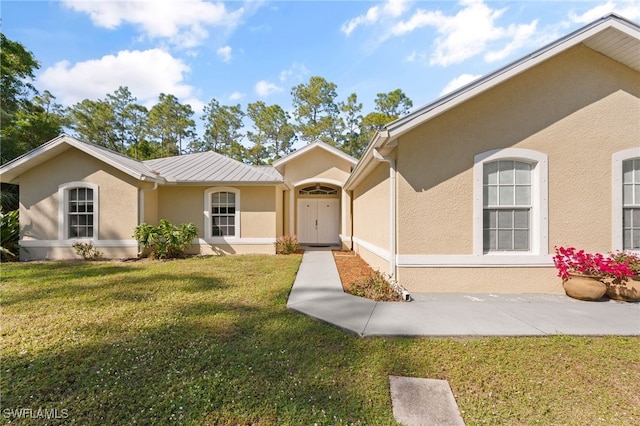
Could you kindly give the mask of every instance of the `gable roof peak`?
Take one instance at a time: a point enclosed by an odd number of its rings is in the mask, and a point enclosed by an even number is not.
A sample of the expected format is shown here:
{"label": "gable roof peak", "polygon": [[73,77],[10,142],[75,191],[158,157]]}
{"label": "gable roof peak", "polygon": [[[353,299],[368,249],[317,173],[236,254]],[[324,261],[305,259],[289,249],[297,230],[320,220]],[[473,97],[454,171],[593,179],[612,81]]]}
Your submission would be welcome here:
{"label": "gable roof peak", "polygon": [[[396,137],[410,128],[414,127],[416,122],[421,122],[470,98],[508,79],[529,69],[543,61],[581,43],[634,69],[640,71],[640,58],[635,49],[640,49],[640,26],[636,23],[625,18],[615,13],[610,13],[514,61],[509,64],[473,81],[468,84],[441,97],[384,126],[384,130],[390,131],[392,137]],[[633,40],[633,47],[628,43],[619,41]]]}
{"label": "gable roof peak", "polygon": [[83,152],[137,179],[161,182],[162,180],[141,162],[132,158],[109,149],[65,134],[61,134],[30,151],[0,167],[0,181],[10,183],[17,183],[20,175],[34,167],[47,161],[66,151],[71,147]]}
{"label": "gable roof peak", "polygon": [[304,146],[289,154],[273,162],[273,167],[278,168],[294,159],[299,157],[312,150],[317,149],[322,149],[355,165],[358,160],[341,150],[319,139],[315,139]]}

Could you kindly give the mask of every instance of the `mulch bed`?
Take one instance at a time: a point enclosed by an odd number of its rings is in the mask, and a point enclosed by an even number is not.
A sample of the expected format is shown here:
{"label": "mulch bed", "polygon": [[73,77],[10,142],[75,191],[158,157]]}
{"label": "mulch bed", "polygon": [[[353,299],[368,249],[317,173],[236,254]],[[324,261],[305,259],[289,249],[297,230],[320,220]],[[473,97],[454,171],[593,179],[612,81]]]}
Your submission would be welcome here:
{"label": "mulch bed", "polygon": [[367,277],[373,274],[373,270],[365,261],[352,251],[340,250],[332,250],[335,261],[337,267],[344,291],[349,292],[351,287],[354,283]]}

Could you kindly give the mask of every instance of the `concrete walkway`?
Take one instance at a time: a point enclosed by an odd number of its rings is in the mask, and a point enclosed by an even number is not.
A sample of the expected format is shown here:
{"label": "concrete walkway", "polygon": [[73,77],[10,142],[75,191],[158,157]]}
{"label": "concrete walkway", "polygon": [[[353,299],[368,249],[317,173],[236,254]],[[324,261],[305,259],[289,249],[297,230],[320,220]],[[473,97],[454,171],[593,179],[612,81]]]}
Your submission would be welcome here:
{"label": "concrete walkway", "polygon": [[631,303],[611,301],[587,302],[575,300],[563,295],[525,294],[411,294],[414,300],[410,302],[377,302],[344,293],[330,248],[307,248],[287,303],[288,308],[329,323],[362,336],[525,336],[558,335],[598,336],[603,335],[640,335],[640,303]]}

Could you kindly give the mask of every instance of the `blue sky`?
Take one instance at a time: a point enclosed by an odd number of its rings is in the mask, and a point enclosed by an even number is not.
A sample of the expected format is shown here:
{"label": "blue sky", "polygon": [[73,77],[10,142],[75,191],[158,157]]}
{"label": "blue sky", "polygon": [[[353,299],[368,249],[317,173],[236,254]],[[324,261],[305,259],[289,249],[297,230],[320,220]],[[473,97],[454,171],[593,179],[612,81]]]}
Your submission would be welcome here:
{"label": "blue sky", "polygon": [[199,0],[171,1],[23,1],[8,1],[1,3],[2,31],[10,40],[21,42],[41,63],[35,84],[40,91],[47,89],[66,107],[85,99],[102,99],[122,85],[127,86],[140,103],[151,107],[162,92],[174,94],[184,103],[190,103],[199,119],[204,105],[214,98],[222,105],[246,104],[260,100],[291,110],[291,87],[308,81],[311,76],[321,76],[337,85],[338,101],[343,101],[355,91],[366,112],[373,110],[375,94],[400,88],[413,100],[415,108],[430,102],[449,91],[498,68],[612,11],[636,22],[640,22],[640,1],[491,1],[473,0],[451,1],[236,1],[222,2]]}

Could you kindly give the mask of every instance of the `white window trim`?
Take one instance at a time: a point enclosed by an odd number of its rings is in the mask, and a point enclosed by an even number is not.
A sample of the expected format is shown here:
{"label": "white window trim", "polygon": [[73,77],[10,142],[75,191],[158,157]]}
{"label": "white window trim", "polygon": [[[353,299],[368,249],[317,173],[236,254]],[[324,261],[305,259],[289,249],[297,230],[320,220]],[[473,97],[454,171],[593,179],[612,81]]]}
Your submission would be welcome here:
{"label": "white window trim", "polygon": [[[498,256],[502,259],[513,256],[513,258],[532,256],[544,256],[548,254],[548,156],[540,152],[526,149],[512,148],[506,148],[487,151],[474,156],[473,183],[474,200],[473,213],[473,256]],[[497,252],[483,253],[483,172],[484,164],[499,160],[514,160],[532,163],[532,200],[530,231],[530,250],[525,252]],[[522,258],[523,263],[528,262]]]}
{"label": "white window trim", "polygon": [[617,152],[612,155],[612,198],[613,202],[612,209],[612,239],[613,247],[613,251],[622,250],[623,246],[623,231],[622,233],[623,219],[622,215],[623,207],[623,186],[622,182],[623,176],[622,163],[627,160],[640,158],[640,147]]}
{"label": "white window trim", "polygon": [[[241,225],[240,216],[241,210],[240,189],[229,187],[213,187],[205,190],[204,195],[204,240],[208,243],[239,243],[241,239]],[[212,236],[211,199],[211,194],[216,193],[217,192],[231,192],[235,194],[235,234],[233,237],[225,236]]]}
{"label": "white window trim", "polygon": [[[91,240],[92,241],[99,240],[99,188],[97,184],[80,181],[75,181],[59,185],[58,190],[58,239],[61,241]],[[93,202],[94,210],[93,215],[94,219],[93,230],[94,237],[79,237],[69,238],[68,233],[68,210],[69,190],[76,188],[88,188],[93,190]]]}

